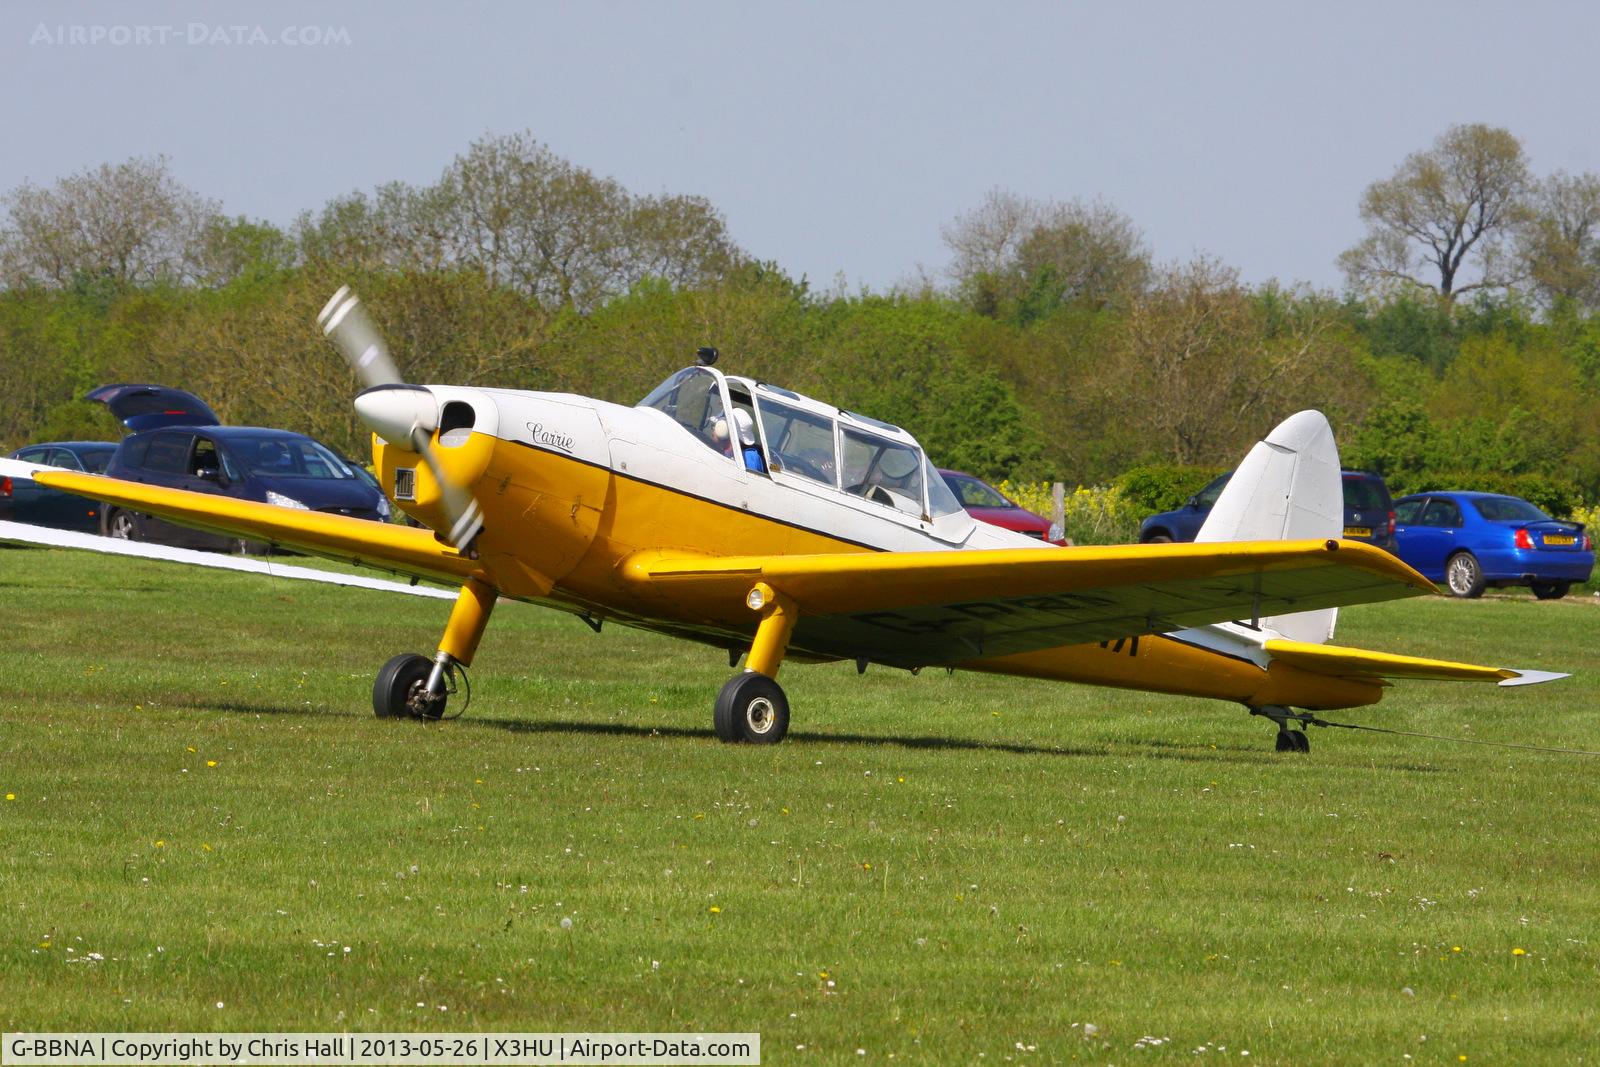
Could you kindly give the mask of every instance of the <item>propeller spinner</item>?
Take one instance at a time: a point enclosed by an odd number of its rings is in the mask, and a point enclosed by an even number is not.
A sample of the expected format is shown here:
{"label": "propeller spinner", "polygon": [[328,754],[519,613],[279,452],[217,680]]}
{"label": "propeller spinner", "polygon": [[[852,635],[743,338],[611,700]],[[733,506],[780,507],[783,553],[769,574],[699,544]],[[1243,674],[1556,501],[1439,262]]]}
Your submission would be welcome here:
{"label": "propeller spinner", "polygon": [[317,316],[324,333],[335,343],[366,388],[354,401],[358,416],[375,433],[389,444],[402,446],[419,454],[438,483],[449,527],[434,533],[463,554],[483,527],[481,507],[468,487],[452,480],[437,458],[433,436],[439,425],[439,404],[429,389],[404,383],[380,336],[354,292],[343,285]]}

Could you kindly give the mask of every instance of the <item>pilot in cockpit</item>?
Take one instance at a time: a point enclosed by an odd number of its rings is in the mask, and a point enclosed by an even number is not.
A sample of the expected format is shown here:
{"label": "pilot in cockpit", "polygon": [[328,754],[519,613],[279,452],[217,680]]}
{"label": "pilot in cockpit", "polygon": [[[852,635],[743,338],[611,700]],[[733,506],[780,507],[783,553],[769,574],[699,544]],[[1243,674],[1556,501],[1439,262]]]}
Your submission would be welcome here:
{"label": "pilot in cockpit", "polygon": [[[758,473],[766,473],[766,465],[757,443],[753,421],[750,415],[741,409],[735,409],[733,416],[734,425],[737,431],[743,462],[748,470]],[[718,417],[713,424],[711,433],[714,444],[726,455],[733,455],[733,450],[726,418]]]}

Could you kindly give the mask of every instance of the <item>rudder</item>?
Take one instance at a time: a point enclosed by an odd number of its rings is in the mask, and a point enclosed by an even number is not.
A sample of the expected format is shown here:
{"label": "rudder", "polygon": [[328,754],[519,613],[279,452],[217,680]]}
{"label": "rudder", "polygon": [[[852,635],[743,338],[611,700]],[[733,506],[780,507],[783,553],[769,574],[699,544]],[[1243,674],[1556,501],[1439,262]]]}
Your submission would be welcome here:
{"label": "rudder", "polygon": [[[1340,462],[1331,427],[1320,411],[1306,410],[1286,418],[1252,449],[1229,481],[1197,535],[1196,542],[1337,538],[1342,535],[1344,510]],[[1291,640],[1321,644],[1332,638],[1338,609],[1329,609],[1264,618],[1260,622]]]}

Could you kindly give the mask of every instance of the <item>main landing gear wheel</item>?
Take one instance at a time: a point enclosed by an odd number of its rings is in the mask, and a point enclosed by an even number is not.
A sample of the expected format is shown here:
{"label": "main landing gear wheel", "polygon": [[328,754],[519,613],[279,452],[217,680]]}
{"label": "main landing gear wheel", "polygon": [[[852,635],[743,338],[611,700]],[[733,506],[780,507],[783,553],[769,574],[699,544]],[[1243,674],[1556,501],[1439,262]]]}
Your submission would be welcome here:
{"label": "main landing gear wheel", "polygon": [[787,731],[789,722],[789,706],[784,692],[775,680],[757,672],[748,671],[735,677],[723,686],[716,701],[714,713],[714,728],[719,739],[725,742],[743,742],[757,744],[774,744],[782,740]]}
{"label": "main landing gear wheel", "polygon": [[1309,753],[1309,739],[1303,731],[1281,727],[1278,732],[1276,740],[1276,750],[1280,752],[1286,752]]}
{"label": "main landing gear wheel", "polygon": [[373,691],[373,708],[378,718],[417,718],[436,720],[443,715],[447,698],[444,694],[430,697],[427,693],[427,685],[433,666],[432,661],[420,654],[409,653],[396,656],[387,662],[378,674]]}

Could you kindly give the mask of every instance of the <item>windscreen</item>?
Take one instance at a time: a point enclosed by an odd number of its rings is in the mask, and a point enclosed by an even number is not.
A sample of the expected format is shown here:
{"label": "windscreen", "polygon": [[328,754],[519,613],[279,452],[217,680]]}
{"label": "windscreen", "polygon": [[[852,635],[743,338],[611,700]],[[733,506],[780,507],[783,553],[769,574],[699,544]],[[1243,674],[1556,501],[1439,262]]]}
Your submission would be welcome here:
{"label": "windscreen", "polygon": [[732,454],[731,435],[726,418],[719,385],[715,375],[701,368],[687,368],[675,374],[662,383],[637,405],[663,412],[708,447],[728,455]]}
{"label": "windscreen", "polygon": [[233,457],[251,474],[261,476],[318,479],[355,479],[356,475],[328,449],[307,438],[269,437],[229,441],[227,446]]}
{"label": "windscreen", "polygon": [[929,511],[930,516],[935,518],[964,512],[963,506],[955,494],[925,456],[924,461],[924,477],[928,485]]}

